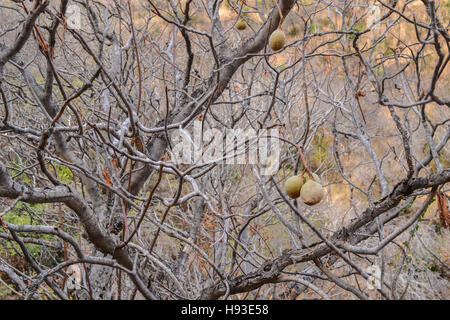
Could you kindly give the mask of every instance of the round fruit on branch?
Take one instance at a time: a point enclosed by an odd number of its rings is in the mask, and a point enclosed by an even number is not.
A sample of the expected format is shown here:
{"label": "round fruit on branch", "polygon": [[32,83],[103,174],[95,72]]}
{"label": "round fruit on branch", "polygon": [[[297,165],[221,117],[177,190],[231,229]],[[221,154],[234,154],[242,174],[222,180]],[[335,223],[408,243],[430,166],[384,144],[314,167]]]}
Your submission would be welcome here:
{"label": "round fruit on branch", "polygon": [[245,21],[243,19],[239,19],[240,20],[236,23],[236,27],[238,30],[242,30],[246,29],[247,25]]}
{"label": "round fruit on branch", "polygon": [[319,182],[314,181],[311,179],[307,179],[307,180],[303,185],[300,192],[300,196],[303,202],[308,205],[314,205],[318,203],[323,199],[324,195],[324,190],[322,186]]}
{"label": "round fruit on branch", "polygon": [[280,29],[276,29],[271,35],[269,39],[269,44],[273,51],[277,51],[281,49],[285,45],[286,41],[286,38],[284,32]]}
{"label": "round fruit on branch", "polygon": [[286,193],[289,197],[294,199],[299,197],[301,189],[305,180],[302,174],[288,178],[285,184],[285,191]]}

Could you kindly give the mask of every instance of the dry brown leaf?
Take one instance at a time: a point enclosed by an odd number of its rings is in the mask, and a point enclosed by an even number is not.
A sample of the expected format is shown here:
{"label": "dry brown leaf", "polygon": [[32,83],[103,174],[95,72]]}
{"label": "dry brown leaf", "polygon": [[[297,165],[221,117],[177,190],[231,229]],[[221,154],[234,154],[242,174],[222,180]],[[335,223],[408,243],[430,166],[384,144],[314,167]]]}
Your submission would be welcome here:
{"label": "dry brown leaf", "polygon": [[445,195],[438,191],[437,194],[438,205],[438,209],[440,220],[441,225],[445,228],[450,229],[450,212],[448,206],[447,200]]}
{"label": "dry brown leaf", "polygon": [[112,162],[115,168],[118,169],[119,167],[117,158],[113,157],[115,158],[112,158]]}
{"label": "dry brown leaf", "polygon": [[143,148],[142,142],[139,136],[136,136],[133,141],[135,145],[140,152],[143,152],[144,149]]}
{"label": "dry brown leaf", "polygon": [[106,184],[107,184],[112,187],[113,185],[112,181],[108,172],[106,169],[103,169],[102,172],[102,174],[105,180]]}

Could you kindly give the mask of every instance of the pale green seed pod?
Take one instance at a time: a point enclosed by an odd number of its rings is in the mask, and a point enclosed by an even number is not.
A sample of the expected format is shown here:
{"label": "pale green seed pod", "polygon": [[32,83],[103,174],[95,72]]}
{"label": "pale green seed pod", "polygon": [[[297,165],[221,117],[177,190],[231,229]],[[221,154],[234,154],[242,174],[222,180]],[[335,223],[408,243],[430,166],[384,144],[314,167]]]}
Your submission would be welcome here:
{"label": "pale green seed pod", "polygon": [[310,179],[304,183],[304,184],[301,189],[300,194],[302,200],[305,204],[309,205],[313,205],[317,204],[323,199],[324,195],[324,190],[321,184]]}
{"label": "pale green seed pod", "polygon": [[241,19],[236,23],[236,27],[238,30],[242,30],[246,29],[247,25],[245,21],[242,19]]}
{"label": "pale green seed pod", "polygon": [[285,187],[285,191],[286,193],[289,197],[294,199],[299,197],[300,195],[300,191],[302,187],[304,182],[304,178],[300,175],[296,176],[293,176],[286,180]]}
{"label": "pale green seed pod", "polygon": [[280,29],[276,29],[271,35],[269,39],[269,44],[273,51],[277,51],[279,50],[285,45],[286,39],[284,32]]}

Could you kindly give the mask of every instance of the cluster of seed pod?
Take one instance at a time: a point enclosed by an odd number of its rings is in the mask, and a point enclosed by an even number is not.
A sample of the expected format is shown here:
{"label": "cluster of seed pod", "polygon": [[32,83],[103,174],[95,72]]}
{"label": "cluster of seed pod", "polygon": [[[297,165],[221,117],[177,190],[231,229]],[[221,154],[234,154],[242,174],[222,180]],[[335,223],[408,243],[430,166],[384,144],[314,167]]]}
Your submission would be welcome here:
{"label": "cluster of seed pod", "polygon": [[324,190],[321,183],[319,176],[314,173],[311,174],[311,177],[307,172],[302,172],[301,174],[291,177],[286,181],[285,186],[285,191],[287,195],[291,198],[295,199],[300,197],[305,204],[310,205],[314,205],[318,203],[323,199],[324,195]]}
{"label": "cluster of seed pod", "polygon": [[[279,27],[274,31],[272,33],[269,38],[269,44],[273,51],[277,51],[284,47],[284,46],[286,42],[286,38],[285,34],[281,29],[281,23]],[[244,30],[247,28],[247,24],[245,20],[243,18],[239,18],[235,26],[237,30]]]}

